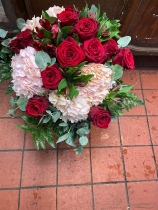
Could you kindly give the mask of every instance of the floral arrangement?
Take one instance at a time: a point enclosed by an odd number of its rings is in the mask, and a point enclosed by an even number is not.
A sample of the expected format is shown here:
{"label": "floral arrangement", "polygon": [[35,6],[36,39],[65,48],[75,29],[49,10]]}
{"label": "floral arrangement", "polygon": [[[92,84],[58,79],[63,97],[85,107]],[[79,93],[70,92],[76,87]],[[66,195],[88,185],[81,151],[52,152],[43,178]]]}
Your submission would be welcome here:
{"label": "floral arrangement", "polygon": [[[42,12],[42,17],[34,17],[30,20],[17,19],[17,25],[19,29],[14,31],[16,35],[13,39],[8,38],[2,41],[2,46],[0,54],[0,82],[11,78],[6,94],[8,94],[14,91],[17,97],[10,97],[10,105],[16,108],[7,112],[13,117],[17,108],[21,109],[25,114],[21,118],[27,123],[24,125],[18,125],[18,127],[32,133],[34,142],[37,149],[41,146],[44,150],[46,141],[53,147],[55,147],[54,139],[57,139],[56,144],[64,141],[69,145],[75,147],[76,154],[81,154],[84,146],[88,143],[88,139],[87,135],[90,131],[90,127],[91,123],[100,128],[106,129],[111,121],[115,119],[117,115],[122,115],[124,109],[128,110],[135,106],[144,105],[135,94],[131,92],[132,86],[124,85],[121,79],[124,70],[130,69],[134,69],[134,61],[132,53],[127,47],[131,39],[129,36],[123,37],[119,37],[119,20],[109,20],[106,13],[100,14],[100,7],[93,4],[89,10],[87,3],[86,6],[81,10],[73,6],[66,6],[62,7],[56,6],[51,7],[47,10]],[[0,37],[5,38],[8,32],[0,28]]]}

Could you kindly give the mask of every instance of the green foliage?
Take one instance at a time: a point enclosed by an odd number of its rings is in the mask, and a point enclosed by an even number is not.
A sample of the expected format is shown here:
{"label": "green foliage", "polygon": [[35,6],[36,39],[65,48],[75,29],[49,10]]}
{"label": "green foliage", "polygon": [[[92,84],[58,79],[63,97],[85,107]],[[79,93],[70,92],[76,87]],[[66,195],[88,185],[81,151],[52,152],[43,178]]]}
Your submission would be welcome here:
{"label": "green foliage", "polygon": [[38,51],[35,56],[35,61],[38,67],[43,70],[51,63],[51,59],[49,55],[46,53],[42,51]]}
{"label": "green foliage", "polygon": [[21,31],[23,29],[25,22],[26,21],[22,18],[19,18],[16,20],[17,26]]}
{"label": "green foliage", "polygon": [[55,17],[50,17],[48,13],[46,11],[42,11],[42,17],[46,19],[51,23],[57,21],[57,18]]}
{"label": "green foliage", "polygon": [[5,38],[8,32],[8,31],[3,30],[5,29],[0,29],[0,38]]}
{"label": "green foliage", "polygon": [[80,19],[84,17],[87,17],[88,7],[88,5],[86,1],[86,6],[81,10],[80,15]]}
{"label": "green foliage", "polygon": [[123,67],[117,64],[116,65],[112,65],[111,68],[113,72],[113,79],[114,81],[117,80],[123,76]]}
{"label": "green foliage", "polygon": [[83,151],[83,146],[82,145],[78,145],[74,150],[76,151],[76,155],[81,155]]}
{"label": "green foliage", "polygon": [[6,95],[12,93],[14,91],[13,88],[13,83],[10,83],[7,88],[7,90],[5,94]]}
{"label": "green foliage", "polygon": [[16,99],[16,103],[15,101],[16,105],[21,109],[19,110],[25,111],[26,109],[26,105],[28,101],[29,100],[23,97],[20,97],[17,101]]}
{"label": "green foliage", "polygon": [[66,27],[62,27],[61,30],[62,35],[62,39],[65,39],[66,37],[73,27],[71,26],[64,26]]}
{"label": "green foliage", "polygon": [[59,92],[64,89],[68,86],[68,84],[66,80],[67,79],[62,79],[59,84],[58,87],[58,92]]}
{"label": "green foliage", "polygon": [[131,37],[129,36],[124,36],[126,37],[121,37],[117,42],[119,46],[119,48],[121,48],[125,47],[130,43],[131,39]]}
{"label": "green foliage", "polygon": [[71,101],[75,95],[76,97],[79,93],[79,92],[74,85],[71,85],[70,88],[70,92],[69,95]]}

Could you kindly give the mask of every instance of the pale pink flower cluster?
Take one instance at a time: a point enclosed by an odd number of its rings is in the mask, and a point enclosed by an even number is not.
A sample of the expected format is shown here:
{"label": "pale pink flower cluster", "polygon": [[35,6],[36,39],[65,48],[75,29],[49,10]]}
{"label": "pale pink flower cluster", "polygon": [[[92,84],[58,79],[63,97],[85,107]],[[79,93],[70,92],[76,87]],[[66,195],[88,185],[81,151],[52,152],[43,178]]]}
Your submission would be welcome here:
{"label": "pale pink flower cluster", "polygon": [[57,14],[59,14],[63,11],[65,10],[63,6],[61,7],[54,5],[55,6],[51,7],[47,10],[45,11],[47,12],[49,16],[53,17],[57,17]]}
{"label": "pale pink flower cluster", "polygon": [[94,105],[96,106],[103,101],[103,100],[107,95],[112,87],[112,70],[104,65],[102,64],[91,63],[89,64],[84,66],[81,70],[83,75],[93,74],[94,75],[85,87],[79,87],[78,89],[81,96],[91,103],[91,106]]}
{"label": "pale pink flower cluster", "polygon": [[64,95],[57,95],[55,91],[54,91],[50,94],[49,95],[49,100],[56,108],[62,112],[62,114],[61,119],[65,122],[69,120],[70,121],[73,123],[78,121],[87,119],[90,108],[90,104],[88,103],[86,99],[81,96],[74,97],[72,101]]}
{"label": "pale pink flower cluster", "polygon": [[42,82],[40,70],[36,64],[35,61],[35,53],[36,53],[35,49],[31,47],[28,47],[24,49],[21,49],[19,54],[12,57],[12,59],[11,66],[13,71],[12,74],[13,89],[16,93],[17,96],[25,96],[26,98],[30,98],[35,94],[43,93],[44,91],[43,87],[42,89],[43,84]]}
{"label": "pale pink flower cluster", "polygon": [[39,21],[41,18],[40,17],[36,17],[34,16],[31,20],[27,20],[25,24],[24,23],[24,28],[21,30],[23,31],[27,29],[30,29],[32,32],[34,30],[36,33],[36,28],[35,30],[36,27],[41,28],[41,26],[39,22]]}

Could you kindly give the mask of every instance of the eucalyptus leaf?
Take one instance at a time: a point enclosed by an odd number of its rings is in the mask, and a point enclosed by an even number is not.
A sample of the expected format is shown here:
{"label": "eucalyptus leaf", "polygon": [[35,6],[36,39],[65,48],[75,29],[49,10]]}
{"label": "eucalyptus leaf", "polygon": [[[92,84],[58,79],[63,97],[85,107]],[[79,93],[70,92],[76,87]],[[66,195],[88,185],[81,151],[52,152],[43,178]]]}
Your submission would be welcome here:
{"label": "eucalyptus leaf", "polygon": [[6,47],[8,47],[9,42],[10,44],[11,39],[6,39],[2,41],[1,44]]}
{"label": "eucalyptus leaf", "polygon": [[56,143],[60,143],[60,142],[64,141],[69,137],[70,133],[68,133],[64,134],[64,135],[59,137]]}
{"label": "eucalyptus leaf", "polygon": [[66,140],[64,141],[69,145],[75,147],[76,146],[72,137],[71,132],[70,134]]}
{"label": "eucalyptus leaf", "polygon": [[10,100],[10,105],[13,106],[15,105],[14,99],[11,95]]}
{"label": "eucalyptus leaf", "polygon": [[49,122],[51,120],[51,116],[50,115],[46,115],[43,119],[43,121],[42,121],[44,124]]}
{"label": "eucalyptus leaf", "polygon": [[130,42],[131,41],[131,37],[129,36],[124,36],[126,37],[121,37],[117,42],[120,48],[126,47]]}
{"label": "eucalyptus leaf", "polygon": [[82,127],[84,128],[79,128],[76,132],[79,136],[83,136],[87,134],[89,134],[90,130],[86,127]]}
{"label": "eucalyptus leaf", "polygon": [[92,14],[96,12],[98,12],[98,8],[93,4],[91,7],[90,12],[90,14]]}
{"label": "eucalyptus leaf", "polygon": [[19,18],[16,20],[17,26],[20,30],[24,28],[25,20],[23,18]]}
{"label": "eucalyptus leaf", "polygon": [[123,70],[122,66],[121,66],[117,64],[115,65],[114,65],[112,69],[113,71],[113,80],[116,80],[122,77],[123,75]]}
{"label": "eucalyptus leaf", "polygon": [[83,146],[85,146],[88,142],[88,138],[85,136],[81,136],[79,139],[80,144]]}
{"label": "eucalyptus leaf", "polygon": [[56,58],[54,56],[52,59],[51,57],[51,62],[50,66],[54,65],[56,62]]}
{"label": "eucalyptus leaf", "polygon": [[48,65],[49,64],[51,63],[51,59],[49,55],[46,53],[42,51],[38,51],[35,56],[35,61],[37,65],[40,69],[44,70]]}
{"label": "eucalyptus leaf", "polygon": [[6,31],[2,29],[0,29],[0,38],[5,38],[8,32],[9,31]]}
{"label": "eucalyptus leaf", "polygon": [[82,145],[78,145],[74,150],[76,151],[76,155],[81,155],[83,151],[83,146]]}
{"label": "eucalyptus leaf", "polygon": [[26,111],[26,105],[28,101],[28,99],[24,98],[19,98],[16,102],[17,106],[21,109],[19,110]]}
{"label": "eucalyptus leaf", "polygon": [[68,124],[64,122],[63,122],[59,124],[59,126],[64,127],[68,126]]}
{"label": "eucalyptus leaf", "polygon": [[12,115],[16,114],[16,111],[14,110],[8,110],[8,114]]}

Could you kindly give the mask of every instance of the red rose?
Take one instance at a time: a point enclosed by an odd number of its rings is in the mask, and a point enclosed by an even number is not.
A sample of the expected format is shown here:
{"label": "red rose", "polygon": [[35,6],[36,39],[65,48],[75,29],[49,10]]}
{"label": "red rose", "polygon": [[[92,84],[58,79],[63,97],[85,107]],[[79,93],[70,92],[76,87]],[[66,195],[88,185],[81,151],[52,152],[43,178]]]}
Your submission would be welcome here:
{"label": "red rose", "polygon": [[85,40],[90,39],[95,37],[100,25],[100,23],[92,18],[83,18],[79,20],[75,26],[75,28],[81,40]]}
{"label": "red rose", "polygon": [[47,108],[48,110],[49,103],[48,99],[42,96],[39,96],[37,95],[29,99],[27,104],[26,107],[26,112],[27,114],[36,118],[39,118],[46,113]]}
{"label": "red rose", "polygon": [[111,120],[111,118],[110,114],[108,110],[104,110],[101,106],[96,106],[94,107],[93,107],[90,109],[89,116],[90,119],[95,126],[102,128],[108,128],[108,126]]}
{"label": "red rose", "polygon": [[93,39],[87,40],[85,41],[82,46],[84,52],[86,57],[86,60],[89,62],[102,63],[105,59],[105,51],[99,39],[95,38],[91,38]]}
{"label": "red rose", "polygon": [[71,26],[75,24],[79,18],[79,13],[68,10],[64,10],[66,11],[63,11],[59,14],[57,16],[60,21],[61,21],[61,25],[64,26]]}
{"label": "red rose", "polygon": [[59,62],[62,67],[73,67],[77,65],[83,61],[84,61],[84,57],[85,59],[84,53],[80,46],[76,43],[74,39],[70,37],[68,37],[58,46],[57,51],[57,58]]}
{"label": "red rose", "polygon": [[9,44],[10,49],[16,53],[19,53],[20,49],[23,49],[27,47],[32,45],[33,40],[31,36],[31,31],[28,29],[25,30],[21,32],[16,36],[17,38],[12,40]]}
{"label": "red rose", "polygon": [[46,69],[41,72],[42,79],[43,85],[45,88],[50,89],[57,89],[58,85],[60,82],[62,78],[62,73],[58,67],[57,63],[56,65],[55,63],[54,65],[46,67]]}
{"label": "red rose", "polygon": [[65,10],[74,12],[75,10],[74,6],[71,6],[67,5],[69,6],[64,6]]}
{"label": "red rose", "polygon": [[121,48],[115,56],[114,56],[113,60],[113,64],[118,64],[122,66],[123,68],[128,69],[133,69],[135,68],[134,63],[134,59],[131,51],[127,48],[122,48],[122,50]]}
{"label": "red rose", "polygon": [[115,53],[116,55],[116,53],[118,50],[118,46],[115,40],[114,39],[110,39],[107,41],[102,43],[103,46],[105,50],[105,62],[111,58]]}

